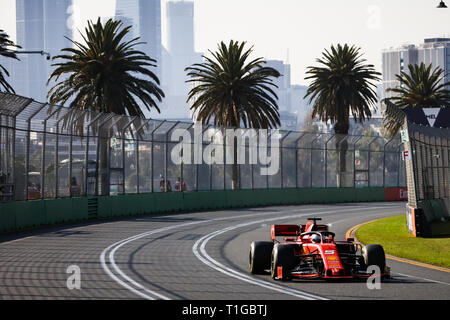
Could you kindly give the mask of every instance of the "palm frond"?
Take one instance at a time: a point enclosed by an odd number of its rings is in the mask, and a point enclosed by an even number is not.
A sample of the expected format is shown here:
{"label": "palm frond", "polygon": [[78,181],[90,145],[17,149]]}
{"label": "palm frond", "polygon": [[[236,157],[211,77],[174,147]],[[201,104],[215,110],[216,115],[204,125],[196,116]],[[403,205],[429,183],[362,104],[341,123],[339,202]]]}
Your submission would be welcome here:
{"label": "palm frond", "polygon": [[386,106],[384,114],[383,125],[386,132],[389,137],[393,138],[399,131],[403,125],[406,115],[400,108],[389,99],[384,99],[383,102]]}
{"label": "palm frond", "polygon": [[84,33],[81,34],[83,43],[71,40],[75,47],[62,49],[62,53],[52,59],[60,61],[52,64],[55,68],[47,83],[53,81],[58,82],[47,92],[51,104],[64,104],[70,101],[69,107],[84,110],[96,110],[102,112],[112,112],[123,115],[144,117],[143,109],[160,111],[158,106],[165,94],[159,87],[160,82],[157,76],[149,68],[156,67],[157,61],[151,58],[141,51],[135,49],[140,43],[139,38],[127,39],[132,27],[122,27],[122,22],[110,19],[103,25],[99,18],[96,23],[89,21]]}
{"label": "palm frond", "polygon": [[322,57],[317,59],[319,66],[312,66],[308,68],[306,80],[313,80],[307,91],[305,98],[309,98],[309,102],[313,104],[313,117],[318,117],[323,121],[330,121],[335,124],[335,129],[336,133],[347,134],[349,129],[349,116],[351,113],[355,120],[362,122],[372,117],[371,110],[376,108],[377,97],[375,89],[375,82],[380,80],[380,73],[376,72],[372,64],[367,64],[358,47],[338,44],[337,47],[331,46],[330,50],[327,49],[322,53]]}
{"label": "palm frond", "polygon": [[406,107],[419,108],[448,107],[450,106],[450,90],[446,89],[450,86],[450,82],[445,83],[443,80],[445,77],[444,70],[438,67],[433,70],[431,64],[427,66],[423,63],[420,64],[408,65],[409,72],[402,71],[396,78],[399,83],[397,87],[386,90],[395,94],[391,99],[398,107],[402,108]]}
{"label": "palm frond", "polygon": [[[9,35],[0,29],[0,55],[5,57],[14,59],[19,60],[14,50],[10,48],[22,48],[9,39]],[[8,82],[6,78],[10,76],[10,75],[6,68],[0,65],[0,91],[4,90],[9,93],[15,93],[13,88]]]}
{"label": "palm frond", "polygon": [[212,58],[204,56],[205,63],[195,64],[185,69],[188,77],[187,83],[193,83],[194,87],[190,90],[187,101],[192,101],[191,108],[197,116],[197,120],[207,125],[213,120],[215,125],[225,127],[238,127],[242,125],[246,128],[277,128],[280,124],[280,119],[277,102],[278,98],[274,89],[278,87],[274,84],[273,79],[282,76],[277,70],[264,66],[265,62],[262,57],[248,61],[253,49],[245,49],[246,42],[231,41],[228,45],[223,42],[219,43],[217,52],[209,51]]}

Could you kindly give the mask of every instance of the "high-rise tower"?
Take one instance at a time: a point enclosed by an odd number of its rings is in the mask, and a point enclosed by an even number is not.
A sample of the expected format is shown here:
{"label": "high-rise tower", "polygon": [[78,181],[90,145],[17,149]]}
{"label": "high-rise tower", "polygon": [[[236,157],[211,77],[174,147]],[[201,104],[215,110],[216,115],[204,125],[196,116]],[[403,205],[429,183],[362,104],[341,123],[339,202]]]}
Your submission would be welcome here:
{"label": "high-rise tower", "polygon": [[164,56],[164,70],[163,89],[166,94],[166,97],[162,114],[165,118],[186,119],[190,119],[190,108],[186,101],[191,85],[186,83],[187,77],[185,68],[194,64],[202,62],[202,54],[195,52],[194,45],[194,1],[166,1],[166,19],[165,19],[167,34],[167,49]]}
{"label": "high-rise tower", "polygon": [[166,8],[166,21],[168,38],[167,45],[168,45],[167,49],[171,54],[180,55],[190,55],[194,50],[194,1],[168,1]]}
{"label": "high-rise tower", "polygon": [[[68,23],[69,15],[69,9],[72,4],[72,0],[16,0],[16,11],[17,39],[16,43],[20,45],[24,51],[43,51],[48,52],[53,56],[59,54],[61,49],[72,46],[71,42],[64,37],[72,38],[72,32]],[[20,55],[21,62],[17,62],[16,76],[18,77],[15,82],[18,84],[18,93],[32,98],[39,101],[45,101],[48,89],[46,85],[48,78],[52,71],[51,62],[39,55]]]}
{"label": "high-rise tower", "polygon": [[161,37],[161,0],[116,0],[115,19],[117,20],[121,20],[125,26],[132,26],[132,31],[129,41],[132,35],[133,38],[140,37],[139,42],[143,42],[146,43],[137,48],[157,61],[157,68],[152,70],[160,79],[161,75],[161,56],[162,52]]}

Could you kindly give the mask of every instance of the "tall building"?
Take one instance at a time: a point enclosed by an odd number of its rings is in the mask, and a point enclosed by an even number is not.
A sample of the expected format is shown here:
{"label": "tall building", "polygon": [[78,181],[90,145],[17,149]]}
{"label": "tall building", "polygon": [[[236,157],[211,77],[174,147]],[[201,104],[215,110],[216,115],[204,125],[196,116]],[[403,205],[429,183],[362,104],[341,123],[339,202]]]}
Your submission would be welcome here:
{"label": "tall building", "polygon": [[194,52],[194,1],[168,1],[166,4],[166,23],[168,36],[167,43],[168,44],[167,49],[170,53],[178,55],[184,54],[188,55]]}
{"label": "tall building", "polygon": [[307,93],[308,86],[300,85],[291,85],[290,95],[291,99],[291,110],[297,117],[297,122],[301,127],[304,123],[306,115],[310,112],[312,108],[309,102],[309,98],[305,100],[306,91]]}
{"label": "tall building", "polygon": [[161,81],[162,69],[162,55],[161,32],[161,0],[116,0],[115,19],[123,22],[124,26],[132,26],[131,33],[128,39],[140,37],[139,42],[144,42],[138,49],[157,61],[157,68],[151,69],[158,77]]}
{"label": "tall building", "polygon": [[450,81],[450,38],[434,38],[430,39],[425,39],[423,44],[417,45],[405,45],[398,48],[392,48],[384,51],[382,56],[383,60],[383,99],[392,96],[392,93],[387,92],[387,89],[397,87],[400,83],[396,80],[396,76],[402,71],[408,72],[408,64],[418,64],[423,63],[427,65],[432,64],[434,68],[439,67],[444,70],[446,77],[441,81],[446,82]]}
{"label": "tall building", "polygon": [[165,19],[167,34],[167,47],[164,51],[163,61],[164,59],[163,88],[166,95],[163,106],[161,117],[179,119],[189,119],[191,116],[189,104],[186,102],[191,85],[186,83],[187,77],[185,68],[194,64],[202,62],[202,54],[195,52],[194,17],[194,1],[168,1],[166,4],[166,19]]}
{"label": "tall building", "polygon": [[[72,46],[71,42],[64,37],[72,38],[72,30],[68,28],[69,8],[72,4],[72,0],[16,0],[17,44],[21,46],[23,51],[44,51],[49,53],[53,56],[59,54],[61,49]],[[27,96],[39,101],[46,101],[46,97],[48,89],[46,83],[53,69],[51,62],[43,56],[36,54],[21,54],[19,57],[21,61],[16,63],[14,69],[14,82],[17,93],[23,95]]]}
{"label": "tall building", "polygon": [[274,90],[278,97],[278,104],[280,111],[291,112],[291,68],[290,64],[286,64],[280,60],[266,60],[267,64],[265,66],[273,68],[278,71],[282,76],[274,80],[274,84],[279,88],[274,89]]}

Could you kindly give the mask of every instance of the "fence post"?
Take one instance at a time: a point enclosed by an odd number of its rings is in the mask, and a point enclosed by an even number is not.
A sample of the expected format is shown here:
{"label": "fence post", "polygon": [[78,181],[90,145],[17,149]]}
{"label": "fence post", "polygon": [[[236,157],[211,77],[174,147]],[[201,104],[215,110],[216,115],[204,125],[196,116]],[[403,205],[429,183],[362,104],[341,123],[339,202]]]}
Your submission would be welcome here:
{"label": "fence post", "polygon": [[[100,151],[100,147],[101,131],[104,125],[108,123],[114,116],[113,114],[109,114],[103,122],[99,124],[98,129],[97,138],[97,142],[96,163],[96,193],[95,191],[96,196],[99,196],[99,179],[99,162],[100,158],[99,155]],[[108,140],[108,158],[109,156],[110,149],[109,144],[109,138]],[[109,162],[109,157],[107,160],[108,164]]]}
{"label": "fence post", "polygon": [[136,163],[137,183],[137,193],[140,194],[140,150],[139,152],[140,145],[140,141],[141,137],[139,133],[151,120],[149,118],[148,120],[146,119],[139,128],[136,129],[136,149],[137,153],[136,157]]}
{"label": "fence post", "polygon": [[56,133],[55,144],[55,155],[54,159],[55,163],[55,198],[58,198],[59,192],[59,134],[59,125],[60,121],[65,117],[59,118],[56,124],[56,130],[55,135]]}
{"label": "fence post", "polygon": [[58,108],[46,118],[45,119],[43,123],[44,124],[43,131],[43,140],[42,153],[41,174],[41,198],[44,199],[45,197],[45,174],[46,176],[45,167],[45,158],[47,143],[46,145],[47,133],[47,121],[51,118],[59,111],[61,107],[58,107]]}
{"label": "fence post", "polygon": [[166,188],[165,189],[167,193],[168,170],[168,149],[169,145],[168,140],[169,133],[181,122],[179,121],[178,121],[166,132],[165,143],[165,155],[164,159],[165,173],[165,184]]}
{"label": "fence post", "polygon": [[30,150],[31,130],[31,121],[43,108],[47,106],[47,103],[43,103],[40,108],[33,113],[27,120],[27,130],[26,151],[25,158],[26,156],[25,175],[25,185],[26,201],[28,201],[28,194],[29,174],[29,170],[30,154],[29,156]]}
{"label": "fence post", "polygon": [[[272,135],[272,131],[270,131],[267,137],[267,151],[269,151],[269,140],[270,140]],[[270,188],[269,183],[269,176],[267,173],[266,178],[266,188],[268,189]],[[270,152],[272,156],[272,145],[270,142]],[[281,168],[281,163],[280,166]]]}
{"label": "fence post", "polygon": [[319,133],[311,142],[310,165],[310,188],[314,187],[313,186],[313,153],[313,149],[314,151],[313,145],[317,139],[321,136],[321,133]]}
{"label": "fence post", "polygon": [[296,164],[295,168],[296,176],[296,188],[299,188],[298,170],[299,161],[298,156],[299,155],[298,150],[299,152],[298,144],[300,141],[307,133],[306,132],[302,134],[301,134],[299,138],[297,140],[296,138],[295,144]]}
{"label": "fence post", "polygon": [[401,153],[402,145],[400,144],[398,149],[397,152],[398,159],[397,168],[397,187],[401,186],[400,185],[400,174],[401,160],[402,162],[401,156],[402,158]]}
{"label": "fence post", "polygon": [[[86,144],[85,153],[85,182],[84,180],[85,186],[85,196],[88,196],[88,186],[89,166],[89,149],[90,127],[104,115],[103,113],[99,113],[98,115],[87,124]],[[98,139],[97,141],[97,151],[98,149]]]}
{"label": "fence post", "polygon": [[384,143],[383,148],[383,187],[386,187],[386,154],[386,146],[391,143],[394,139],[394,137],[387,142]]}
{"label": "fence post", "polygon": [[[69,154],[69,196],[72,197],[72,182],[71,182],[73,170],[73,126],[83,117],[84,117],[87,112],[87,110],[81,112],[80,116],[75,119],[74,120],[71,125],[70,131],[70,135]],[[83,127],[84,129],[84,124]]]}
{"label": "fence post", "polygon": [[131,126],[134,122],[136,120],[140,117],[136,116],[135,116],[126,124],[122,131],[122,142],[123,140],[122,149],[122,155],[123,169],[122,174],[123,188],[122,193],[123,195],[126,193],[125,186],[126,185],[125,180],[125,164],[126,160],[125,153],[125,144],[127,139],[126,138],[126,132]]}
{"label": "fence post", "polygon": [[153,194],[154,190],[154,133],[167,121],[165,120],[164,120],[160,122],[160,124],[155,127],[151,134],[151,145],[152,143],[151,152],[151,191]]}
{"label": "fence post", "polygon": [[288,137],[290,133],[287,133],[281,140],[279,145],[280,151],[280,188],[282,189],[284,186],[284,177],[283,160],[283,153],[284,145],[283,147],[284,140]]}
{"label": "fence post", "polygon": [[379,138],[377,137],[371,141],[368,146],[368,187],[372,186],[371,185],[371,177],[370,179],[371,173],[371,147],[372,143],[373,143]]}
{"label": "fence post", "polygon": [[363,137],[364,136],[359,136],[357,140],[354,143],[354,148],[353,167],[353,185],[355,189],[356,187],[356,145]]}
{"label": "fence post", "polygon": [[[325,146],[325,188],[328,188],[328,153],[328,144],[335,136],[336,135],[331,135],[331,137],[326,141]],[[337,151],[336,149],[336,154],[338,154]]]}

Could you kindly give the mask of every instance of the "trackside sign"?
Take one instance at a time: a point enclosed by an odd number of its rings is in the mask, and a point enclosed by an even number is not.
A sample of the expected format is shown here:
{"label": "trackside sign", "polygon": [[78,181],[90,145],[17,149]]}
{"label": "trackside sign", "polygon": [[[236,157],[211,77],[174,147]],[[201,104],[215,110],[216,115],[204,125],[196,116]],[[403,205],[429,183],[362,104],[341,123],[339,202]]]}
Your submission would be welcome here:
{"label": "trackside sign", "polygon": [[417,124],[437,128],[450,128],[450,108],[405,108],[401,110],[404,111],[407,117],[408,121]]}
{"label": "trackside sign", "polygon": [[411,158],[410,151],[403,151],[402,153],[403,157],[403,161],[407,161],[411,160]]}
{"label": "trackside sign", "polygon": [[407,187],[388,187],[390,188],[385,188],[385,195],[386,201],[407,201],[408,199],[408,191]]}

